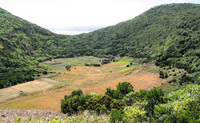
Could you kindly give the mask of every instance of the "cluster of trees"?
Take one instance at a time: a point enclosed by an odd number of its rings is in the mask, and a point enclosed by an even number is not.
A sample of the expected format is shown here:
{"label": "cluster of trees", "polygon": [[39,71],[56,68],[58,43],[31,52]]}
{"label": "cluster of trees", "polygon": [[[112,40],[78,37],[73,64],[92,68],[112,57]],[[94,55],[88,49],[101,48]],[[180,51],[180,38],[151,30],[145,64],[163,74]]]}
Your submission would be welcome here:
{"label": "cluster of trees", "polygon": [[200,85],[187,85],[186,87],[181,89],[177,91],[172,92],[165,96],[170,100],[165,104],[160,104],[155,106],[154,111],[155,116],[154,116],[157,122],[186,122],[184,123],[193,122],[200,122],[200,96],[199,98],[200,90]]}
{"label": "cluster of trees", "polygon": [[110,122],[114,123],[115,122],[122,121],[126,123],[135,122],[152,122],[154,121],[159,123],[162,122],[199,122],[200,116],[200,96],[199,98],[200,90],[200,85],[189,85],[177,91],[172,92],[168,94],[164,94],[163,90],[156,88],[154,88],[149,91],[145,90],[141,90],[138,92],[134,92],[133,87],[130,83],[126,82],[117,84],[117,90],[113,90],[108,88],[104,95],[97,95],[93,94],[89,95],[84,95],[82,91],[80,90],[73,91],[68,97],[67,94],[61,102],[61,108],[62,112],[71,115],[82,112],[88,110],[92,112],[96,112],[98,114],[110,114]]}
{"label": "cluster of trees", "polygon": [[[27,60],[27,61],[23,58],[23,54],[21,57],[20,54],[16,54],[9,52],[5,50],[1,50],[0,48],[0,89],[3,88],[15,85],[19,83],[22,83],[28,81],[32,81],[37,76],[39,76],[39,73],[45,69],[41,69],[41,71],[38,70],[35,64],[31,64],[30,60]],[[33,59],[32,63],[35,62]],[[37,62],[36,63],[37,65]]]}
{"label": "cluster of trees", "polygon": [[116,62],[119,60],[116,60],[114,56],[110,55],[103,55],[99,57],[104,59],[102,59],[98,61],[102,63],[98,63],[90,64],[86,63],[85,66],[93,66],[98,67],[102,65],[111,63],[112,62]]}
{"label": "cluster of trees", "polygon": [[116,62],[116,60],[114,59],[111,58],[107,59],[103,59],[101,62],[102,66],[104,64],[109,64],[111,62]]}
{"label": "cluster of trees", "polygon": [[77,90],[72,92],[70,96],[65,95],[64,99],[61,102],[61,111],[64,113],[73,114],[84,111],[85,110],[95,111],[97,114],[108,113],[112,110],[110,109],[116,109],[122,111],[125,105],[125,102],[122,100],[123,96],[127,94],[128,93],[133,92],[133,87],[130,83],[124,82],[123,83],[119,83],[117,86],[117,90],[113,90],[109,88],[107,90],[105,93],[105,95],[84,95],[82,91],[83,90]]}
{"label": "cluster of trees", "polygon": [[66,65],[65,67],[67,71],[71,71],[71,67],[73,66],[70,65]]}
{"label": "cluster of trees", "polygon": [[102,65],[97,63],[90,64],[86,63],[85,66],[89,66],[100,67]]}

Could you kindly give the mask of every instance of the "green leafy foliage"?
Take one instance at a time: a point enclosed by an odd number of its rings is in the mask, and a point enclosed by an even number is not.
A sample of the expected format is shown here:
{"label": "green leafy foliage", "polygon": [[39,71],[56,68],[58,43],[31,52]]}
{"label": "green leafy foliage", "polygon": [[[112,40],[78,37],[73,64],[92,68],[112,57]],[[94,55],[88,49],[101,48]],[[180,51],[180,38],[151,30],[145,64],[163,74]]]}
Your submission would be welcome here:
{"label": "green leafy foliage", "polygon": [[[109,88],[107,88],[105,95],[93,95],[95,96],[89,95],[84,95],[82,91],[83,90],[78,90],[72,91],[71,95],[67,96],[67,94],[62,101],[61,99],[61,111],[64,113],[68,113],[69,115],[84,111],[85,110],[93,111],[97,113],[98,114],[108,113],[113,109],[120,110],[118,111],[123,111],[123,110],[126,105],[125,101],[123,100],[122,100],[125,95],[122,94],[121,91],[117,90],[112,90]],[[128,87],[130,88],[128,92],[126,91],[127,95],[129,91],[130,92],[133,92],[133,87],[130,83],[126,82],[123,83],[120,83],[116,86],[120,88],[119,89],[123,90],[122,86],[123,87]]]}
{"label": "green leafy foliage", "polygon": [[128,94],[129,93],[134,91],[133,88],[133,87],[130,83],[126,82],[122,82],[124,83],[118,83],[117,88],[118,92],[119,91],[124,95]]}
{"label": "green leafy foliage", "polygon": [[150,117],[154,115],[154,109],[155,105],[162,103],[164,103],[165,102],[164,97],[164,92],[160,89],[154,88],[148,92],[146,96],[147,98],[147,104],[145,108],[145,109]]}
{"label": "green leafy foliage", "polygon": [[122,99],[123,98],[123,94],[118,90],[112,90],[111,88],[107,88],[106,93],[105,91],[105,95],[107,95],[115,99]]}
{"label": "green leafy foliage", "polygon": [[87,108],[86,103],[88,99],[89,101],[90,97],[89,95],[85,96],[83,94],[81,90],[76,90],[78,91],[73,91],[71,95],[67,96],[67,94],[63,100],[61,100],[61,111],[64,113],[68,113],[69,115],[84,111]]}
{"label": "green leafy foliage", "polygon": [[89,66],[100,67],[102,65],[97,63],[91,64],[90,64],[86,63],[85,66]]}
{"label": "green leafy foliage", "polygon": [[123,83],[118,83],[117,88],[117,90],[112,90],[111,88],[107,88],[106,93],[105,91],[105,95],[107,95],[115,99],[121,99],[127,94],[131,92],[134,92],[133,87],[130,83],[126,82],[121,82]]}
{"label": "green leafy foliage", "polygon": [[125,121],[125,115],[120,111],[116,109],[113,109],[110,114],[110,122],[113,123]]}
{"label": "green leafy foliage", "polygon": [[78,95],[79,96],[83,95],[83,94],[82,90],[78,89],[80,90],[76,90],[72,91],[71,95],[73,96]]}
{"label": "green leafy foliage", "polygon": [[166,97],[170,99],[166,104],[162,104],[156,105],[154,110],[155,116],[157,122],[187,122],[185,123],[192,122],[199,122],[200,114],[200,92],[200,85],[187,85],[186,87],[174,92],[169,93]]}
{"label": "green leafy foliage", "polygon": [[134,104],[135,103],[136,103],[137,98],[136,100],[137,97],[137,93],[136,92],[132,92],[128,94],[123,98],[123,99],[127,106],[130,106]]}
{"label": "green leafy foliage", "polygon": [[[187,86],[175,91],[165,94],[161,89],[155,88],[148,91],[144,90],[140,90],[139,92],[131,92],[125,95],[124,95],[123,99],[115,99],[106,94],[104,95],[98,95],[94,96],[88,95],[85,96],[81,94],[76,95],[72,96],[73,95],[65,96],[65,100],[62,100],[61,106],[62,112],[66,113],[71,114],[79,112],[85,112],[83,111],[88,110],[91,112],[95,111],[98,115],[103,114],[110,114],[110,122],[122,122],[120,121],[127,122],[152,122],[154,121],[159,123],[168,122],[199,122],[200,110],[200,85],[187,85]],[[78,91],[74,91],[71,93],[78,92],[82,92],[79,90]]]}
{"label": "green leafy foliage", "polygon": [[146,115],[146,110],[145,112],[144,108],[140,108],[135,106],[127,106],[129,107],[125,107],[124,112],[126,119],[127,122],[130,123],[141,123],[142,122],[143,123],[148,121],[148,117]]}
{"label": "green leafy foliage", "polygon": [[88,110],[93,111],[95,111],[97,114],[108,113],[111,109],[110,105],[112,101],[112,98],[106,95],[102,96],[96,96],[92,98],[89,99],[86,103],[88,107]]}
{"label": "green leafy foliage", "polygon": [[65,67],[67,71],[71,71],[71,67],[73,66],[70,65],[69,65],[65,66]]}

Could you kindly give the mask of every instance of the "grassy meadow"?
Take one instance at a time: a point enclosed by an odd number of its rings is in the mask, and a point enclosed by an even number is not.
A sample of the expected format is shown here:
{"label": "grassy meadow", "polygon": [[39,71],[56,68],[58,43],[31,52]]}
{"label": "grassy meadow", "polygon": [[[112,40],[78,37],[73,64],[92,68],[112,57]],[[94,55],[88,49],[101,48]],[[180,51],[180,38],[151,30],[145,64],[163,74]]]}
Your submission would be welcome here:
{"label": "grassy meadow", "polygon": [[[104,94],[108,87],[115,89],[117,84],[125,81],[129,82],[133,85],[135,90],[138,91],[141,89],[146,89],[148,90],[156,86],[162,86],[160,85],[166,81],[163,79],[159,78],[159,69],[154,65],[146,66],[141,64],[135,59],[130,58],[126,57],[122,58],[118,58],[118,62],[112,62],[108,64],[105,64],[99,67],[85,66],[85,63],[91,64],[95,63],[99,63],[103,59],[89,56],[82,57],[54,59],[50,61],[46,61],[40,64],[40,65],[48,68],[49,74],[45,75],[41,75],[41,77],[33,81],[3,89],[0,90],[1,93],[0,98],[1,100],[0,109],[22,109],[47,110],[47,109],[55,111],[60,112],[60,100],[63,99],[64,95],[69,94],[74,90],[78,89],[82,89],[84,93],[89,94],[89,93]],[[72,65],[71,71],[66,71],[65,68],[66,65]]]}

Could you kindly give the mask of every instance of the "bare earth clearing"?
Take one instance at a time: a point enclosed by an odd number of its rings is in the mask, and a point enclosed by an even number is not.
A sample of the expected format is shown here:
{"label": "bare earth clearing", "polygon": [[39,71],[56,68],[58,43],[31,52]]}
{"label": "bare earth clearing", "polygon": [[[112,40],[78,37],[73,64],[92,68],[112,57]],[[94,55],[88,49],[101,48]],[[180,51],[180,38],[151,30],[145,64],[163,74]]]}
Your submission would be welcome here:
{"label": "bare earth clearing", "polygon": [[[152,64],[142,65],[135,65],[127,68],[126,65],[128,63],[117,63],[112,63],[104,65],[100,67],[96,67],[76,66],[72,67],[70,72],[63,69],[63,68],[58,70],[57,68],[51,70],[51,72],[56,72],[54,76],[51,76],[47,78],[43,78],[30,82],[18,85],[8,88],[0,90],[1,95],[0,96],[0,109],[9,109],[32,110],[50,110],[60,112],[61,99],[63,99],[64,95],[70,94],[73,90],[78,89],[82,89],[84,93],[88,94],[91,93],[104,94],[107,87],[116,88],[117,83],[126,81],[131,83],[134,87],[135,92],[141,89],[146,89],[148,90],[156,86],[160,86],[165,80],[159,78],[158,72],[152,73],[147,71],[153,69],[159,69]],[[28,95],[18,97],[20,92],[27,94]],[[56,62],[60,62],[57,59]],[[10,99],[14,97],[18,98]],[[62,67],[59,65],[60,69]]]}

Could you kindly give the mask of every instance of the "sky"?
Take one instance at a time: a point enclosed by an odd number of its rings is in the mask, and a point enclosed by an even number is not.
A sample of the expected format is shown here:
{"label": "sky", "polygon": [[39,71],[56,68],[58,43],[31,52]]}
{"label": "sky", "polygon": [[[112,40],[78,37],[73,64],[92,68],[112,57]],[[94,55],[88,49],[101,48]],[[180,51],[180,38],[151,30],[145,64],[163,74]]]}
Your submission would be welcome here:
{"label": "sky", "polygon": [[90,32],[98,29],[116,24],[133,18],[137,16],[151,8],[162,4],[177,3],[196,3],[200,4],[200,0],[0,0],[0,7],[12,13],[13,14],[31,22],[58,34],[62,34],[73,35]]}

